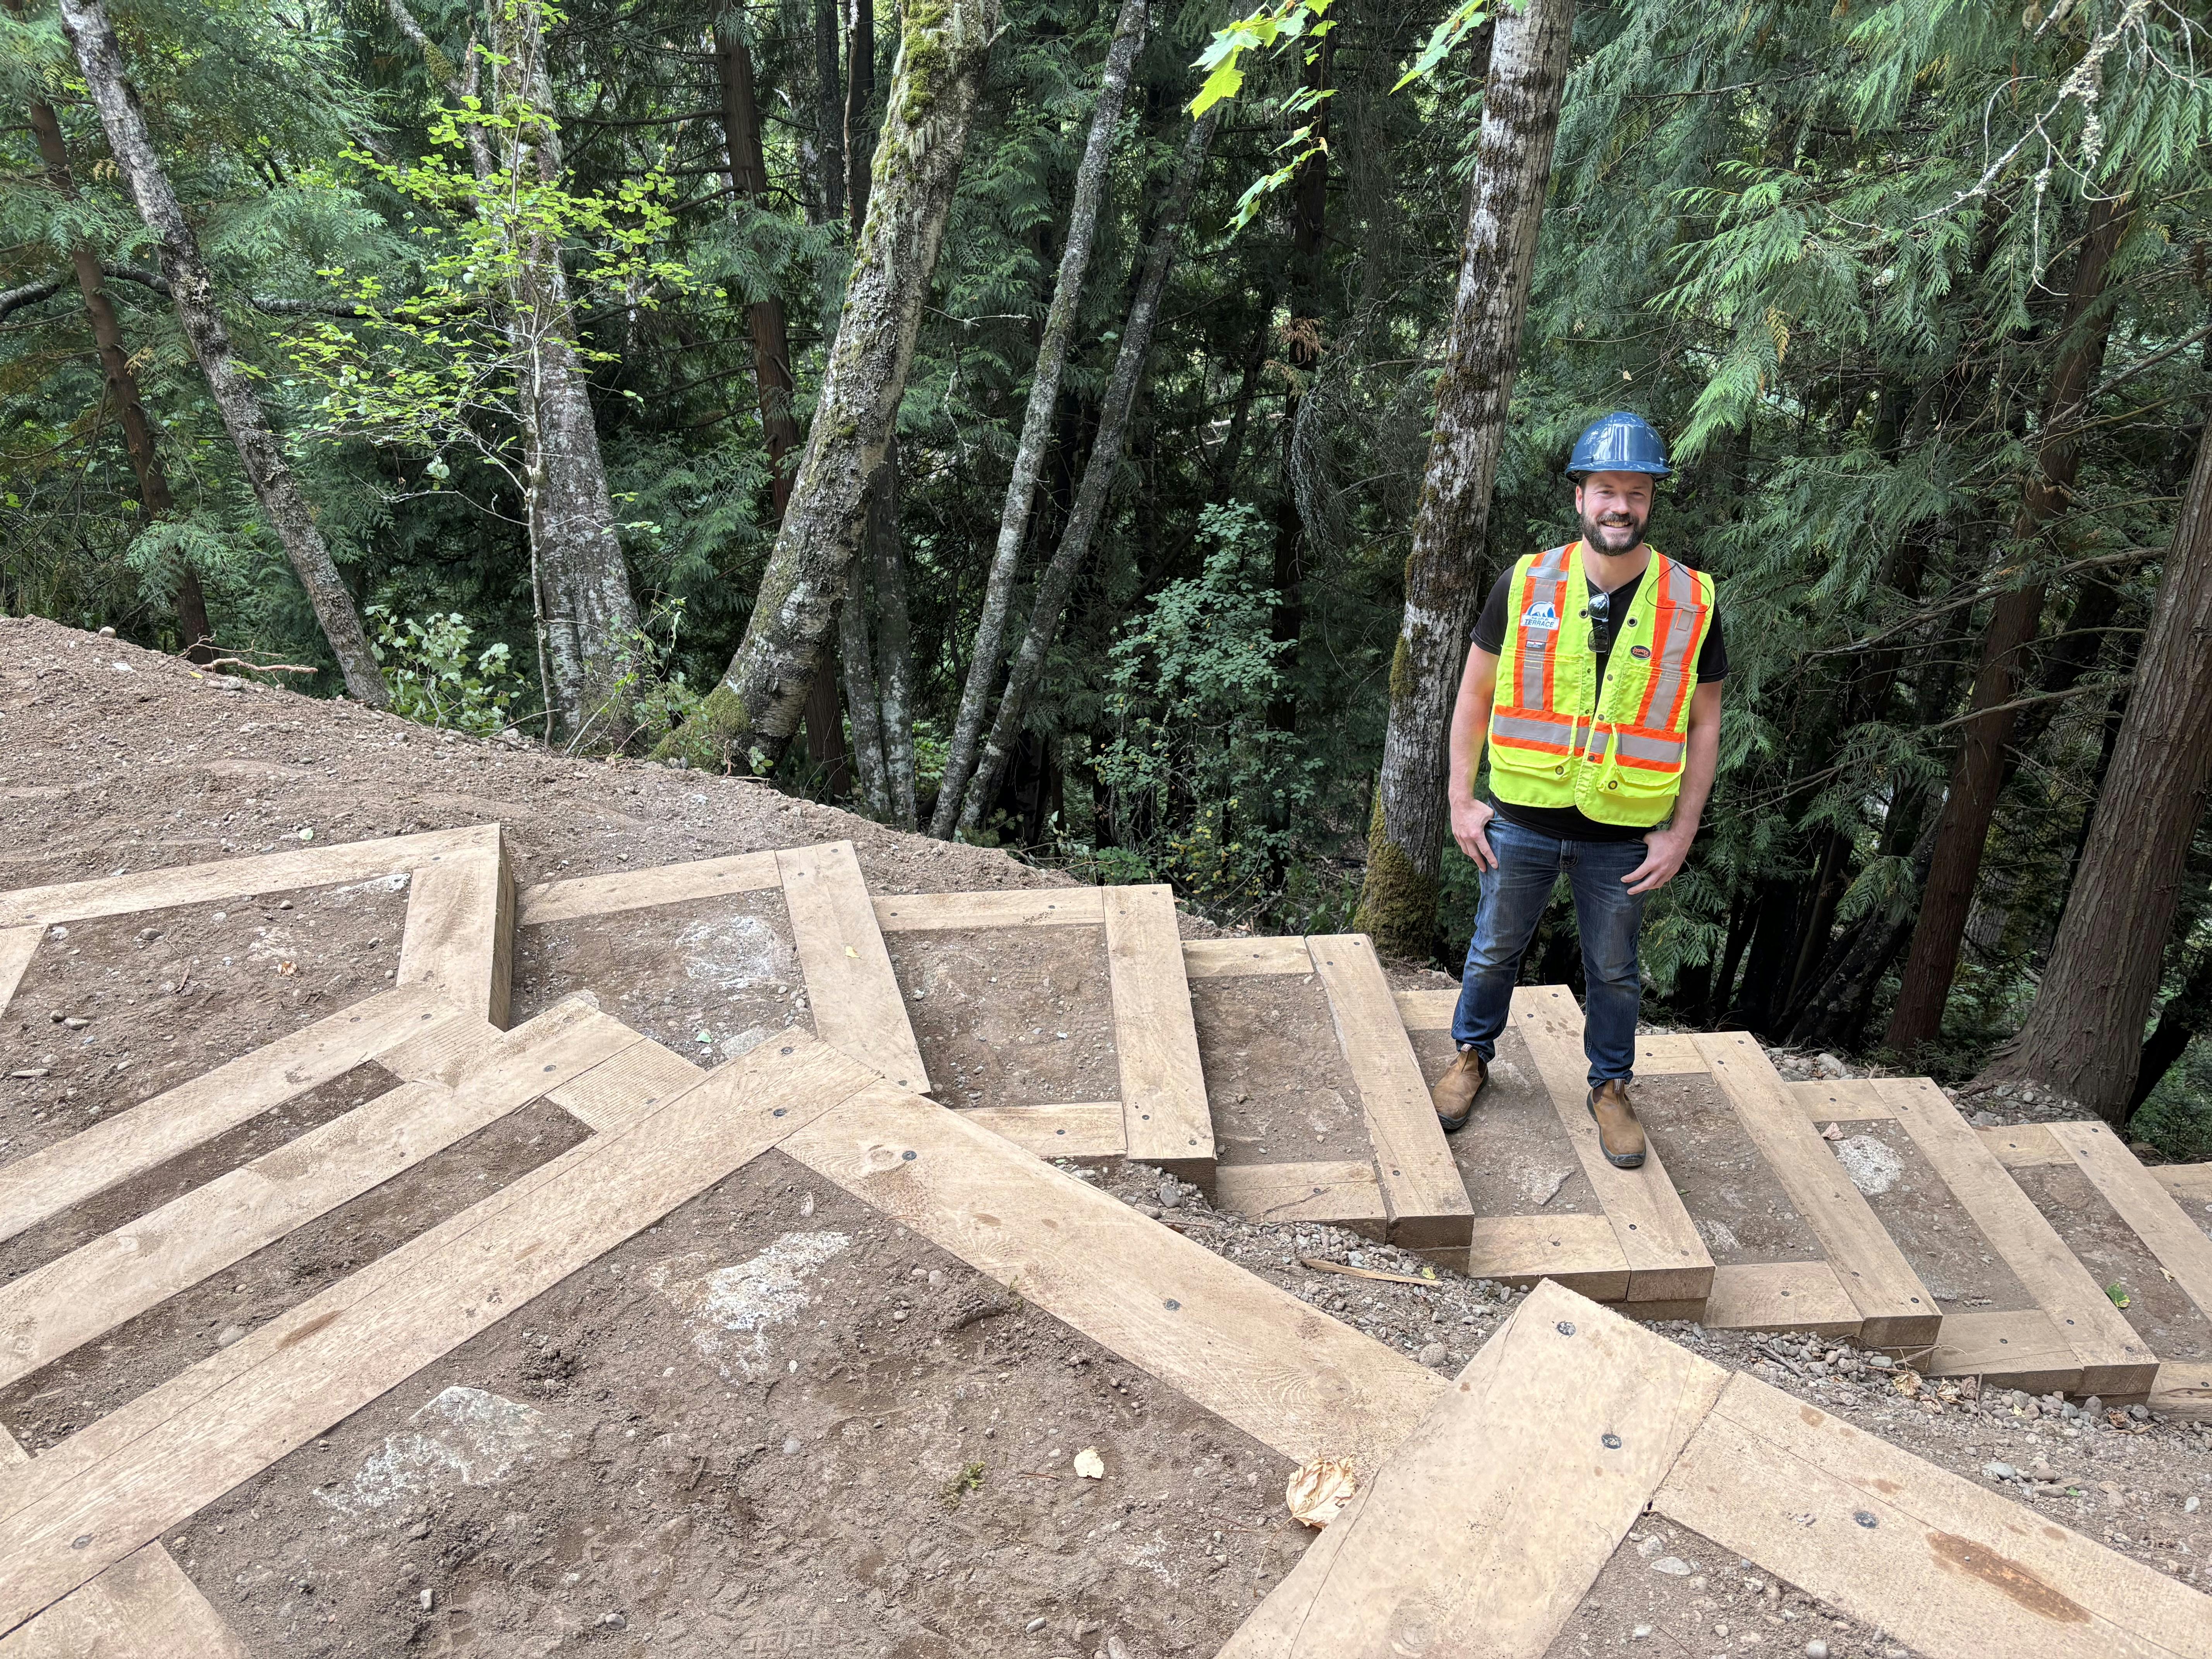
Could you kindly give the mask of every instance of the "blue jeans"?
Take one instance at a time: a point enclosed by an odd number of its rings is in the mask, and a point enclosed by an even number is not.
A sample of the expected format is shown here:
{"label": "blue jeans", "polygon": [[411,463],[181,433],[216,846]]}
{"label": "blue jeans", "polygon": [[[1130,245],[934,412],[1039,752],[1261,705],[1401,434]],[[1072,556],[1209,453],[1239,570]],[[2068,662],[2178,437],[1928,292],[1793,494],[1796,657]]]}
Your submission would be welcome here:
{"label": "blue jeans", "polygon": [[1645,896],[1631,895],[1620,879],[1645,859],[1644,842],[1601,842],[1559,840],[1497,817],[1486,829],[1498,866],[1481,874],[1480,903],[1452,1029],[1455,1042],[1491,1061],[1498,1038],[1506,1025],[1522,959],[1547,908],[1559,875],[1570,878],[1586,979],[1585,1048],[1590,1086],[1632,1078],[1640,1000],[1638,942]]}

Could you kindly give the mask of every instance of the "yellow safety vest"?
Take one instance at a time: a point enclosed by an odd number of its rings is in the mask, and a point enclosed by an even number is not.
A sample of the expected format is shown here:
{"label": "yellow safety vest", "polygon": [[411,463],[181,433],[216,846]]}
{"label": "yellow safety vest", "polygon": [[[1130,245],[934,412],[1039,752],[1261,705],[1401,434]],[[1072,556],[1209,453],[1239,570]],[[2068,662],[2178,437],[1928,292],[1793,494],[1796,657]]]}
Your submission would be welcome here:
{"label": "yellow safety vest", "polygon": [[1626,616],[1618,621],[1601,693],[1598,690],[1579,542],[1519,559],[1509,590],[1509,616],[1488,733],[1492,789],[1499,800],[1534,807],[1575,807],[1596,822],[1635,828],[1656,826],[1671,813],[1686,767],[1690,704],[1698,656],[1713,615],[1713,580],[1655,551]]}

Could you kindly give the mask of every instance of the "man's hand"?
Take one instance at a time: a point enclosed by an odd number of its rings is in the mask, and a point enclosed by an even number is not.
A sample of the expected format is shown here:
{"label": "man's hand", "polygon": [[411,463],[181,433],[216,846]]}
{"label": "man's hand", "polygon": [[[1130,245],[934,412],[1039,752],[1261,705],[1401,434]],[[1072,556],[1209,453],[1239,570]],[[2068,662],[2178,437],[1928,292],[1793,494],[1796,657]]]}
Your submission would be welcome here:
{"label": "man's hand", "polygon": [[[1647,851],[1645,860],[1622,878],[1630,894],[1640,896],[1655,890],[1668,883],[1679,872],[1686,860],[1695,833],[1694,826],[1685,828],[1669,827],[1656,830],[1644,837]],[[1458,822],[1455,812],[1455,830]]]}
{"label": "man's hand", "polygon": [[1498,859],[1486,836],[1487,827],[1494,815],[1494,809],[1486,803],[1470,799],[1452,800],[1450,806],[1450,823],[1454,838],[1463,853],[1482,871],[1497,868]]}

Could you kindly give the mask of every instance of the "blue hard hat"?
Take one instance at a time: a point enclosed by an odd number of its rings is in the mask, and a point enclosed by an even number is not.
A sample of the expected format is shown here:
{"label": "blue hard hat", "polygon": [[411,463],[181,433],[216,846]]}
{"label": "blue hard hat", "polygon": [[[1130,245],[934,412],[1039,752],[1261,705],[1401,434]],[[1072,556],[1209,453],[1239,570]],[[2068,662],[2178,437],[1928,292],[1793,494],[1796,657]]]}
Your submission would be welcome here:
{"label": "blue hard hat", "polygon": [[1577,440],[1566,469],[1571,477],[1601,471],[1631,471],[1663,477],[1671,475],[1664,444],[1656,431],[1638,415],[1617,410],[1590,425]]}

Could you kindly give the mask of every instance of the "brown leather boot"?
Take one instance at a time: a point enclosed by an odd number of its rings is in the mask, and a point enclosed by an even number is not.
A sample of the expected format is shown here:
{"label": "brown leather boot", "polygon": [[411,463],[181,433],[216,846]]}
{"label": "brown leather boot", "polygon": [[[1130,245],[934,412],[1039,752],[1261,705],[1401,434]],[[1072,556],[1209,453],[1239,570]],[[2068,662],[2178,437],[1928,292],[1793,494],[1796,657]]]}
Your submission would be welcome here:
{"label": "brown leather boot", "polygon": [[1601,1147],[1610,1164],[1626,1170],[1640,1168],[1645,1161],[1645,1138],[1623,1082],[1611,1079],[1591,1091],[1586,1104],[1598,1127]]}
{"label": "brown leather boot", "polygon": [[1443,1130],[1447,1133],[1456,1132],[1468,1123],[1476,1097],[1487,1083],[1487,1065],[1472,1048],[1461,1049],[1452,1064],[1432,1088],[1432,1102]]}

